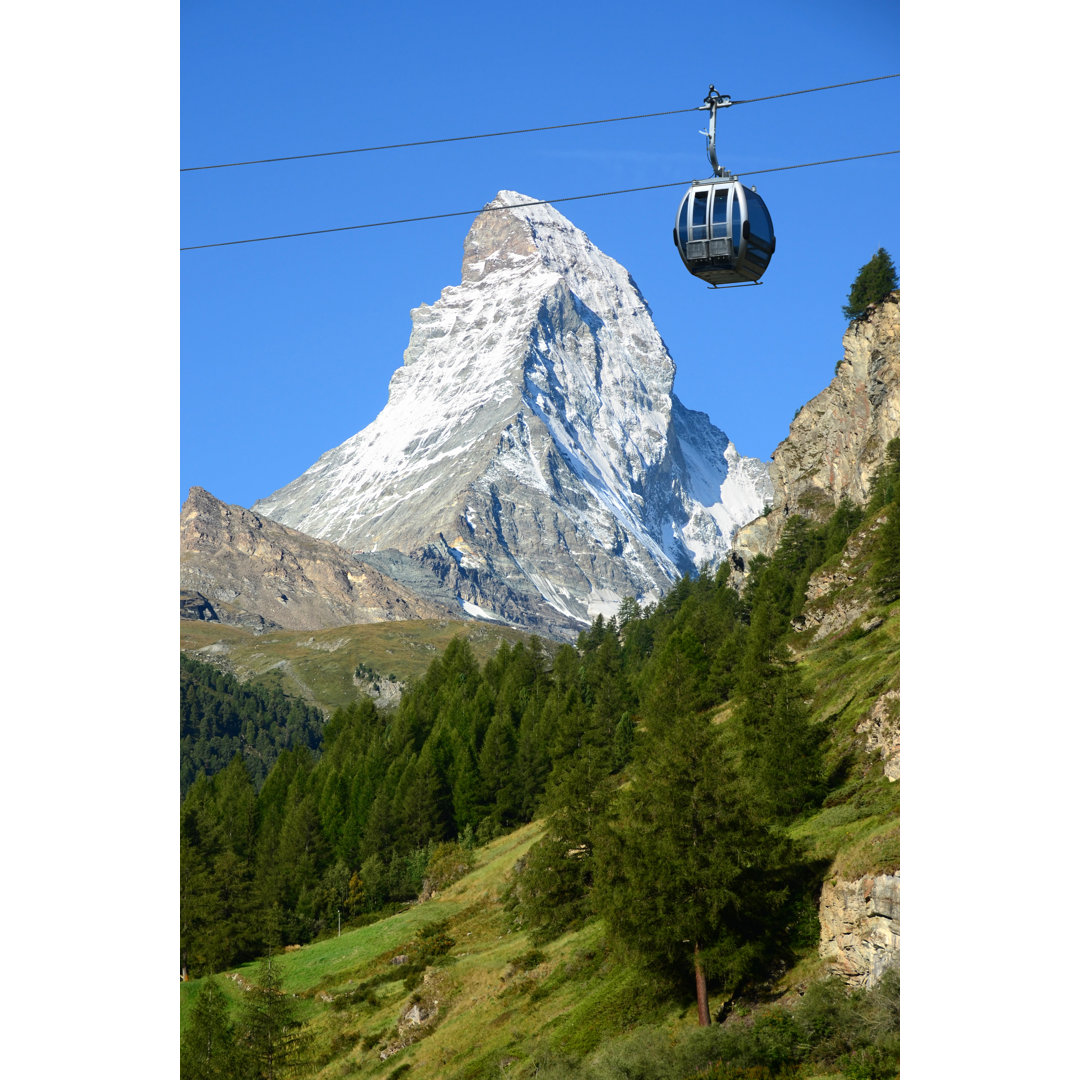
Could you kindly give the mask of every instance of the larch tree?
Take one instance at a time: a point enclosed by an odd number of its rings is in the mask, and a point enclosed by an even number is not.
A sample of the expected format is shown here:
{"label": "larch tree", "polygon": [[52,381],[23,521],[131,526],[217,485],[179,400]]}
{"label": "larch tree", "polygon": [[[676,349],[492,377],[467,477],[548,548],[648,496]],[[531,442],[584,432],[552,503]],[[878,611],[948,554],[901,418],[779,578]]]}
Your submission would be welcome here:
{"label": "larch tree", "polygon": [[240,1043],[248,1075],[264,1080],[276,1080],[308,1071],[310,1039],[301,1021],[297,1019],[292,998],[281,991],[281,977],[274,965],[272,955],[267,955],[253,987],[245,993],[239,1024]]}
{"label": "larch tree", "polygon": [[216,980],[208,977],[200,988],[192,1004],[188,1024],[180,1039],[180,1080],[237,1080],[241,1068],[233,1027],[229,1019],[227,999]]}
{"label": "larch tree", "polygon": [[707,979],[713,977],[730,993],[758,971],[782,938],[789,895],[790,871],[795,862],[793,846],[769,821],[762,819],[742,785],[715,728],[706,718],[686,713],[649,734],[635,750],[631,781],[616,797],[613,815],[596,837],[593,903],[614,936],[652,965],[678,978],[694,977],[699,1024],[710,1024]]}

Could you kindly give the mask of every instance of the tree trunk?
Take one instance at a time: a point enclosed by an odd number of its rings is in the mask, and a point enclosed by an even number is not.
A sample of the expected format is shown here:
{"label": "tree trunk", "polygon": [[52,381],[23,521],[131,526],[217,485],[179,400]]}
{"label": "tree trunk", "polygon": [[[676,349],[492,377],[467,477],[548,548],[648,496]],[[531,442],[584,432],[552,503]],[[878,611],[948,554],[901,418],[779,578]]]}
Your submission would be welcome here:
{"label": "tree trunk", "polygon": [[699,1026],[708,1026],[711,1022],[708,1000],[706,979],[704,969],[700,960],[700,945],[695,942],[694,961],[697,1000],[698,1020]]}

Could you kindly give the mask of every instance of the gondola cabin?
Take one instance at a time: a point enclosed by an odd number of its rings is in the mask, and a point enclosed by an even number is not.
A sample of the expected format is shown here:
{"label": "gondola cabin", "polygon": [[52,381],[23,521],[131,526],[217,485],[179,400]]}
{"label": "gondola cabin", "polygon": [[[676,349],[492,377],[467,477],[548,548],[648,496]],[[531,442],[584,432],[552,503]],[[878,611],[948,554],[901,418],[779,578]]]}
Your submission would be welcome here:
{"label": "gondola cabin", "polygon": [[772,221],[764,200],[751,188],[746,188],[736,177],[726,174],[693,183],[679,206],[674,233],[674,240],[685,266],[692,274],[714,286],[756,283],[765,272],[776,246]]}

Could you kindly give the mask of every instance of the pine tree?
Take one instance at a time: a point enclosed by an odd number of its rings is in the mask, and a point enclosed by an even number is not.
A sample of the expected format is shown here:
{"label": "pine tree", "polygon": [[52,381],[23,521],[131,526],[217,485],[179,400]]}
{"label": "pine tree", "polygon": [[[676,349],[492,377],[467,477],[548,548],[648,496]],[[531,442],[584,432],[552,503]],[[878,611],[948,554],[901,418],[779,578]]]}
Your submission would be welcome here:
{"label": "pine tree", "polygon": [[238,756],[227,769],[212,779],[200,774],[181,805],[180,869],[181,885],[181,950],[186,961],[197,974],[213,972],[238,959],[251,957],[259,939],[253,933],[257,906],[254,888],[254,863],[249,850],[254,838],[253,804],[254,796],[251,782]]}
{"label": "pine tree", "polygon": [[293,999],[281,991],[281,978],[274,966],[272,955],[268,954],[253,987],[245,993],[239,1025],[240,1046],[251,1076],[263,1080],[275,1080],[307,1071],[310,1037],[296,1017]]}
{"label": "pine tree", "polygon": [[888,514],[885,524],[878,529],[873,550],[870,581],[881,598],[887,602],[898,599],[900,591],[900,445],[898,438],[891,440],[887,448],[886,458],[874,481],[872,494],[867,507],[868,516],[887,506]]}
{"label": "pine tree", "polygon": [[552,777],[545,800],[547,825],[544,836],[529,850],[521,875],[515,886],[521,916],[536,943],[543,943],[582,923],[590,913],[589,895],[594,875],[594,842],[596,831],[612,800],[615,784],[605,759],[598,755],[585,751],[566,762],[558,774]]}
{"label": "pine tree", "polygon": [[225,770],[214,778],[215,797],[220,810],[224,834],[223,839],[230,849],[243,859],[247,859],[253,852],[256,835],[256,793],[241,754],[236,754]]}
{"label": "pine tree", "polygon": [[623,768],[631,759],[634,737],[634,724],[628,711],[622,715],[615,729],[612,755],[613,759],[613,767],[617,770]]}
{"label": "pine tree", "polygon": [[180,1046],[180,1080],[236,1080],[241,1074],[242,1065],[239,1059],[234,1030],[228,1016],[228,1003],[218,983],[212,978],[207,978],[199,990],[191,1007],[188,1024],[181,1037]]}
{"label": "pine tree", "polygon": [[662,646],[657,647],[651,660],[645,670],[641,692],[643,721],[647,729],[654,731],[666,724],[672,715],[684,715],[700,707],[706,694],[709,680],[708,661],[694,627],[688,626],[670,634]]}
{"label": "pine tree", "polygon": [[646,738],[635,760],[633,780],[616,798],[616,815],[596,838],[593,903],[615,937],[652,964],[678,978],[694,978],[700,1024],[710,1023],[706,978],[710,974],[731,992],[777,954],[778,937],[782,936],[793,850],[789,841],[759,815],[743,788],[713,726],[702,717],[680,715]]}
{"label": "pine tree", "polygon": [[873,556],[870,580],[881,599],[890,602],[899,598],[900,592],[900,520],[899,503],[895,503],[889,510],[889,514],[879,533]]}
{"label": "pine tree", "polygon": [[506,713],[500,712],[488,727],[478,762],[478,766],[482,795],[494,828],[500,829],[516,821],[520,810],[520,801],[515,773],[516,743],[512,722]]}
{"label": "pine tree", "polygon": [[480,823],[482,806],[481,783],[476,758],[469,740],[454,732],[453,737],[454,756],[451,777],[453,812],[456,831],[460,834],[467,828],[476,829]]}
{"label": "pine tree", "polygon": [[786,823],[819,803],[825,792],[823,745],[826,734],[824,727],[813,722],[806,700],[807,692],[797,668],[789,662],[774,661],[760,669],[756,683],[749,691],[735,714],[732,728],[743,754],[743,772],[750,780],[756,796],[770,812]]}
{"label": "pine tree", "polygon": [[[530,820],[538,811],[539,803],[551,766],[549,740],[544,722],[543,700],[539,694],[533,694],[522,715],[518,733],[515,769],[518,778],[520,806],[524,820]],[[462,828],[460,820],[457,827]]]}
{"label": "pine tree", "polygon": [[436,769],[429,742],[415,762],[411,760],[402,775],[395,801],[395,809],[400,825],[398,841],[407,846],[422,847],[432,841],[438,842],[446,838],[452,825],[452,794],[449,785]]}
{"label": "pine tree", "polygon": [[860,269],[850,289],[847,303],[843,308],[843,314],[851,320],[861,314],[869,304],[878,303],[897,287],[898,279],[895,267],[890,256],[884,248],[879,248],[871,260]]}

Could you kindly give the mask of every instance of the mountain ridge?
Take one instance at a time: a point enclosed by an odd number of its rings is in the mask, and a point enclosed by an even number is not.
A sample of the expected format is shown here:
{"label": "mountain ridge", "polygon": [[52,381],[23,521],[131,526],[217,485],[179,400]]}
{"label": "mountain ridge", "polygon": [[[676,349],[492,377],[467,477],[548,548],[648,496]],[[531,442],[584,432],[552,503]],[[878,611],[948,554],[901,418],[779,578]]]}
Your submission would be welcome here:
{"label": "mountain ridge", "polygon": [[244,508],[225,504],[201,487],[192,487],[181,511],[180,564],[181,616],[245,627],[259,631],[274,629],[317,630],[334,626],[425,618],[462,617],[455,604],[433,601],[410,592],[375,567],[356,561],[335,545],[293,530]]}

